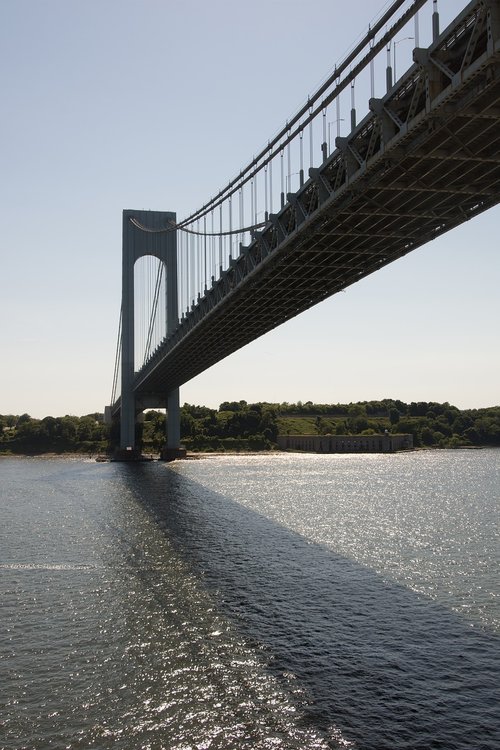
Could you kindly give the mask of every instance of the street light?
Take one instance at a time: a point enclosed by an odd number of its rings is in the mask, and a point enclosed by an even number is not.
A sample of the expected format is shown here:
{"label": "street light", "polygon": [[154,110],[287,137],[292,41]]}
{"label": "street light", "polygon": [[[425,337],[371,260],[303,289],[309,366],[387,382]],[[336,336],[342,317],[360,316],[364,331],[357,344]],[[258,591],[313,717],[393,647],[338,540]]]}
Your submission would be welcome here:
{"label": "street light", "polygon": [[396,45],[400,43],[401,42],[408,40],[412,40],[415,38],[411,36],[407,36],[393,42],[393,66],[394,80],[394,84],[397,80],[396,69]]}
{"label": "street light", "polygon": [[330,155],[332,153],[332,149],[331,145],[332,141],[331,134],[331,127],[336,124],[337,132],[337,136],[341,135],[340,134],[340,122],[344,122],[344,118],[340,118],[337,120],[328,122],[328,151]]}

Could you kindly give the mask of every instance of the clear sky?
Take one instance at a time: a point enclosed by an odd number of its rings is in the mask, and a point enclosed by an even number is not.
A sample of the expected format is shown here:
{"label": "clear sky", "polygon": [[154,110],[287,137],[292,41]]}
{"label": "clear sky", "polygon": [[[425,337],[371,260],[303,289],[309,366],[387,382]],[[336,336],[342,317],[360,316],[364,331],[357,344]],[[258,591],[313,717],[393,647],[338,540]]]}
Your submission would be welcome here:
{"label": "clear sky", "polygon": [[[28,413],[36,417],[99,412],[110,399],[121,293],[121,211],[126,208],[176,211],[179,219],[200,206],[240,170],[307,98],[385,6],[383,0],[209,0],[2,0],[0,7],[0,62],[2,89],[0,128],[1,282],[1,330],[0,413]],[[407,401],[448,401],[462,408],[500,404],[500,277],[499,208],[495,208],[280,327],[182,387],[181,401],[217,406],[222,400],[347,402],[392,397]],[[462,0],[439,0],[443,20],[462,8]],[[358,104],[360,117],[367,106]]]}

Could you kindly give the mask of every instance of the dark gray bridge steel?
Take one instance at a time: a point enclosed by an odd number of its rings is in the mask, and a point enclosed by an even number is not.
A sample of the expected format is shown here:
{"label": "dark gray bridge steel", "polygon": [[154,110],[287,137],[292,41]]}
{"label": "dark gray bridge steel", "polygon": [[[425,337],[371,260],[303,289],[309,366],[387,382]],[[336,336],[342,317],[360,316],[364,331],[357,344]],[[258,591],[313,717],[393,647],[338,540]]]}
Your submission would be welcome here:
{"label": "dark gray bridge steel", "polygon": [[414,64],[382,100],[370,100],[370,113],[346,139],[337,139],[335,152],[317,169],[310,170],[310,178],[297,193],[288,195],[288,203],[253,240],[218,281],[136,375],[133,387],[137,397],[167,393],[259,336],[373,272],[500,202],[500,0],[471,2],[429,48],[414,50]]}

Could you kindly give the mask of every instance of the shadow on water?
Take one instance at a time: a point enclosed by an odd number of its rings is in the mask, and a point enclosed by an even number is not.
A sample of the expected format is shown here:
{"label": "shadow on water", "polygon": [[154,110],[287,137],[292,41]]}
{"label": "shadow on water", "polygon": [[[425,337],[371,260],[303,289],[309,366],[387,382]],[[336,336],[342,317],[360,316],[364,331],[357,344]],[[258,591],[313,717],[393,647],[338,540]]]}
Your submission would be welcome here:
{"label": "shadow on water", "polygon": [[498,700],[500,638],[476,628],[438,604],[382,577],[369,569],[339,555],[161,465],[123,466],[122,479],[217,600],[221,610],[250,642],[262,644],[269,669],[290,689],[294,685],[307,696],[303,719],[324,732],[334,725],[360,750],[429,750],[433,749],[490,750],[500,747]]}

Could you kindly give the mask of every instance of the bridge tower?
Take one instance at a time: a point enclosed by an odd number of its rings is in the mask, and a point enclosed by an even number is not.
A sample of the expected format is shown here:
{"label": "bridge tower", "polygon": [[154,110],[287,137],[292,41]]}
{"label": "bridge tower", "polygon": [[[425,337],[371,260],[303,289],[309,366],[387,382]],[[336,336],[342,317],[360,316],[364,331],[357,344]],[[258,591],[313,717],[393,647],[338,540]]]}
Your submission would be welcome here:
{"label": "bridge tower", "polygon": [[121,380],[120,433],[120,449],[117,453],[117,458],[132,459],[138,456],[135,439],[136,416],[146,408],[167,407],[167,434],[166,446],[162,454],[167,460],[181,454],[180,447],[180,418],[179,387],[169,393],[150,394],[140,400],[136,398],[133,388],[134,374],[134,263],[143,256],[152,255],[164,264],[166,281],[166,307],[167,335],[173,331],[178,323],[177,252],[177,234],[173,226],[176,221],[176,214],[171,212],[135,210],[123,210],[122,296]]}

